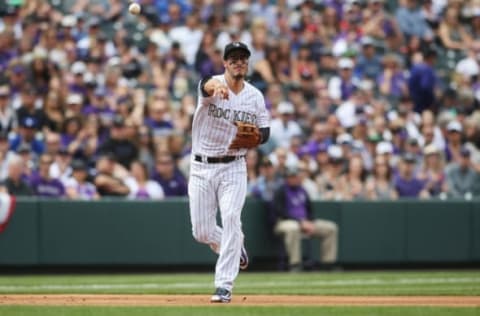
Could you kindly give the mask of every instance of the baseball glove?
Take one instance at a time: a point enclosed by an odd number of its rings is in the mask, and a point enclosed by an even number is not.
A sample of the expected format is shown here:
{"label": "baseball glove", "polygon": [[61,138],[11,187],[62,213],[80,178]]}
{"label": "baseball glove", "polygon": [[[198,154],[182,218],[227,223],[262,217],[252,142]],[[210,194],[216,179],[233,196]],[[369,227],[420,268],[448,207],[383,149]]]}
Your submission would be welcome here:
{"label": "baseball glove", "polygon": [[229,149],[250,148],[256,147],[260,144],[261,138],[261,134],[259,129],[256,125],[239,121],[233,123],[237,126],[237,133],[235,137],[230,145]]}

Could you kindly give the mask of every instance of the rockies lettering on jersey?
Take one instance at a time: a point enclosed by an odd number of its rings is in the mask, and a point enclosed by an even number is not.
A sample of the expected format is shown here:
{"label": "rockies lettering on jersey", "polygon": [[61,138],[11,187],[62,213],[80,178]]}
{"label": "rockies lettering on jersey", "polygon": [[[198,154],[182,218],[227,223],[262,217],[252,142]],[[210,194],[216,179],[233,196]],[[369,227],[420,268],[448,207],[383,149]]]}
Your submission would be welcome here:
{"label": "rockies lettering on jersey", "polygon": [[221,118],[232,121],[240,121],[252,124],[256,124],[257,118],[255,114],[243,111],[233,110],[233,112],[229,109],[225,109],[218,107],[214,104],[209,104],[208,115],[216,118]]}

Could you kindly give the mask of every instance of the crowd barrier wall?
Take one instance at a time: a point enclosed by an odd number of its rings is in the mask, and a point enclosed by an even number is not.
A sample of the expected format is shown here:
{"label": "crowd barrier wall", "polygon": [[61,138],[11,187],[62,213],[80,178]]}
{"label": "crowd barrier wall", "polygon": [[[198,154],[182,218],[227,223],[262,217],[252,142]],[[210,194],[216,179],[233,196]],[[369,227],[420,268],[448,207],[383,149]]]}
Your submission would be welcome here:
{"label": "crowd barrier wall", "polygon": [[[207,246],[198,244],[192,237],[188,205],[188,200],[182,198],[157,202],[145,201],[103,200],[94,202],[30,199],[19,199],[13,216],[6,230],[0,234],[0,266],[95,265],[201,265],[214,263],[216,258]],[[409,200],[377,202],[367,201],[343,202],[319,201],[313,203],[315,216],[335,221],[339,227],[339,262],[345,264],[471,263],[480,262],[480,201],[418,201]],[[267,212],[257,200],[247,199],[242,215],[242,223],[248,249],[252,262],[274,261],[279,258],[280,239],[273,235]],[[318,259],[319,242],[310,243],[311,256]]]}

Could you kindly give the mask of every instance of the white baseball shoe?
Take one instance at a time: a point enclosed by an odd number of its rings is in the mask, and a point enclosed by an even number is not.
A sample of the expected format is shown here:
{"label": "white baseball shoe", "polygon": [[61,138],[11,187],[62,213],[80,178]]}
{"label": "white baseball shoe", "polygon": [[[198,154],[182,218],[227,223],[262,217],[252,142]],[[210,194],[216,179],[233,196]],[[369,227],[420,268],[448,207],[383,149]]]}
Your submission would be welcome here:
{"label": "white baseball shoe", "polygon": [[231,292],[228,290],[224,288],[217,288],[212,296],[210,300],[213,303],[229,303],[231,300]]}

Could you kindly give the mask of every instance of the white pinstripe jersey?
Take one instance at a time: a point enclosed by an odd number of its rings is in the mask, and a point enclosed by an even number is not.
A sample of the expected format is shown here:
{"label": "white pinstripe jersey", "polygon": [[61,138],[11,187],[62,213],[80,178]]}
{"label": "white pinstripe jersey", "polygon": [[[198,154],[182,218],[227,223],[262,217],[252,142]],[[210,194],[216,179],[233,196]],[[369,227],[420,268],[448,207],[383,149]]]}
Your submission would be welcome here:
{"label": "white pinstripe jersey", "polygon": [[[229,90],[229,99],[225,100],[215,97],[203,97],[200,84],[198,88],[198,98],[197,107],[194,115],[192,129],[192,153],[212,157],[216,157],[228,155],[244,155],[248,149],[227,149],[236,135],[236,127],[233,122],[237,120],[254,124],[260,128],[269,127],[270,116],[265,106],[265,101],[261,92],[248,82],[245,82],[244,88],[237,94]],[[226,84],[224,74],[212,77]]]}

